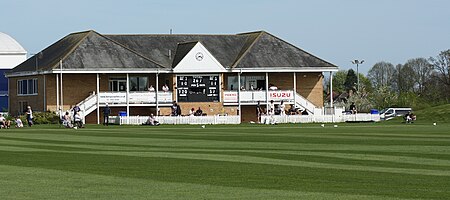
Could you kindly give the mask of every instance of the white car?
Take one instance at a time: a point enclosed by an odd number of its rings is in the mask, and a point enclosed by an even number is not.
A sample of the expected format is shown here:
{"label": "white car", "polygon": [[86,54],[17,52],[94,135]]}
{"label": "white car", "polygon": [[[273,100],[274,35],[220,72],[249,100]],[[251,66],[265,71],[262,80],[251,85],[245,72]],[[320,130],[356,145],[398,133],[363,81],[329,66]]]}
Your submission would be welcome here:
{"label": "white car", "polygon": [[381,120],[388,120],[398,116],[402,116],[410,112],[412,112],[412,109],[410,108],[385,108],[380,112],[380,116]]}

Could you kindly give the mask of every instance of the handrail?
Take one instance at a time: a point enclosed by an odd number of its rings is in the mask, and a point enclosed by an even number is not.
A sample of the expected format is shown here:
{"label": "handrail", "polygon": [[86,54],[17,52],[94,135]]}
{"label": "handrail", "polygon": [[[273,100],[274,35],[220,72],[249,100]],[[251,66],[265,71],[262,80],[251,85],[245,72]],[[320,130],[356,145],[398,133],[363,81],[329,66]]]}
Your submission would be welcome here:
{"label": "handrail", "polygon": [[295,93],[296,97],[296,101],[295,103],[299,105],[311,113],[314,114],[314,109],[318,106],[315,106],[312,102],[305,98],[301,95],[297,93]]}
{"label": "handrail", "polygon": [[92,98],[96,97],[96,93],[94,91],[92,94],[77,104],[79,106],[80,106],[91,99]]}

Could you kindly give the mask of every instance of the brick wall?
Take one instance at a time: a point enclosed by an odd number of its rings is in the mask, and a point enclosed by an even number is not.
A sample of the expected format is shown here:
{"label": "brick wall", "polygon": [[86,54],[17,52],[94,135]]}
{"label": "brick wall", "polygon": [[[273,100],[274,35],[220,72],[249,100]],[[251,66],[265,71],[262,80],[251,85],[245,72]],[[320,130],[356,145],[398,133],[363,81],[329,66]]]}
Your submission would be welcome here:
{"label": "brick wall", "polygon": [[293,73],[269,73],[269,85],[272,84],[273,84],[278,87],[279,90],[293,90],[294,83],[293,82]]}
{"label": "brick wall", "polygon": [[[9,111],[12,115],[16,115],[21,114],[24,110],[20,106],[19,102],[26,102],[27,105],[31,106],[33,111],[45,111],[44,104],[44,94],[43,96],[44,90],[44,75],[37,75],[39,76],[35,76],[15,77],[9,78]],[[38,94],[36,95],[26,95],[22,96],[17,94],[18,90],[17,85],[18,85],[17,81],[19,80],[30,79],[35,79],[33,78],[37,78],[38,90]]]}
{"label": "brick wall", "polygon": [[241,106],[242,111],[241,120],[244,124],[244,122],[247,123],[251,121],[256,122],[258,121],[256,113],[256,105],[252,105],[254,106]]}
{"label": "brick wall", "polygon": [[226,114],[227,113],[231,115],[236,115],[236,112],[234,112],[230,109],[225,109],[225,108],[221,102],[197,102],[193,103],[187,102],[181,102],[177,103],[179,104],[182,110],[182,115],[188,115],[191,108],[194,108],[196,111],[199,107],[204,111],[202,112],[208,115]]}
{"label": "brick wall", "polygon": [[323,107],[323,78],[322,73],[318,72],[316,73],[298,73],[296,74],[297,78],[297,92],[301,95],[306,98],[310,101],[315,105],[319,107]]}

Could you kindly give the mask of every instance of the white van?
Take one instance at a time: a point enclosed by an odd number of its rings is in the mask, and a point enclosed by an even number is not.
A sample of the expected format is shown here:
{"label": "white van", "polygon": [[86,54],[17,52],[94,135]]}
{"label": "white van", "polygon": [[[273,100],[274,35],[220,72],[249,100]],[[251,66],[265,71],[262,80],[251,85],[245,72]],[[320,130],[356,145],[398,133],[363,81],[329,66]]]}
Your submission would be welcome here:
{"label": "white van", "polygon": [[402,116],[410,112],[412,112],[412,109],[410,108],[385,108],[380,112],[380,116],[381,120],[388,120],[393,118],[397,116]]}

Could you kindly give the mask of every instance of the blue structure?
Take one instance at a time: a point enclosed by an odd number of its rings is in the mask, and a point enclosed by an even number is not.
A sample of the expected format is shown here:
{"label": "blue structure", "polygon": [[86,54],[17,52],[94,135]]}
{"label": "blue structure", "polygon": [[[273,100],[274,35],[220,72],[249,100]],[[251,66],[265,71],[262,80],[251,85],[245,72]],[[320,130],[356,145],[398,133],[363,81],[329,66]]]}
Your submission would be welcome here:
{"label": "blue structure", "polygon": [[27,53],[23,47],[15,40],[7,34],[0,32],[0,112],[8,112],[9,103],[8,96],[8,80],[5,76],[5,73],[19,64],[26,60]]}
{"label": "blue structure", "polygon": [[0,112],[6,112],[8,109],[8,80],[5,76],[4,73],[8,70],[4,69],[0,69]]}

